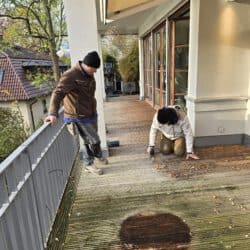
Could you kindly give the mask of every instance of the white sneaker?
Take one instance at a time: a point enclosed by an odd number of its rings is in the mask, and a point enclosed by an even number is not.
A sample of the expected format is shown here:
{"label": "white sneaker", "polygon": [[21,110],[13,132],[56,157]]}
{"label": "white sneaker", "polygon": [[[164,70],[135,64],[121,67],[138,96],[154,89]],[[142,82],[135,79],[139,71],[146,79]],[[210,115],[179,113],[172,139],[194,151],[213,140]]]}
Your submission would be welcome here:
{"label": "white sneaker", "polygon": [[102,169],[97,168],[94,164],[86,166],[85,167],[85,171],[91,173],[99,175],[102,175],[103,173]]}
{"label": "white sneaker", "polygon": [[98,157],[98,161],[104,165],[107,165],[109,163],[107,158],[103,157],[99,158]]}

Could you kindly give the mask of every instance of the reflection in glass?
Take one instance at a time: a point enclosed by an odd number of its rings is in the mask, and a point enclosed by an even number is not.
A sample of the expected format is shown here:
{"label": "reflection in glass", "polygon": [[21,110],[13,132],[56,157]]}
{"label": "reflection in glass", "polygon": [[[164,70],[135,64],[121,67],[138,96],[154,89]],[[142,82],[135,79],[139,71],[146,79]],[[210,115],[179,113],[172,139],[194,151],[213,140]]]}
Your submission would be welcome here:
{"label": "reflection in glass", "polygon": [[189,19],[185,20],[180,20],[176,21],[176,32],[175,39],[176,45],[181,45],[188,44],[189,42]]}
{"label": "reflection in glass", "polygon": [[175,72],[175,93],[182,94],[186,94],[187,90],[188,73],[189,72]]}
{"label": "reflection in glass", "polygon": [[156,77],[157,77],[156,82],[156,88],[160,89],[160,74],[161,76],[160,71],[158,71]]}
{"label": "reflection in glass", "polygon": [[178,69],[187,69],[188,67],[188,47],[176,47],[175,50],[175,67]]}
{"label": "reflection in glass", "polygon": [[157,50],[156,63],[157,65],[156,66],[157,70],[160,70],[161,63],[160,50],[160,32],[157,32],[156,35],[156,52]]}
{"label": "reflection in glass", "polygon": [[166,91],[166,71],[163,71],[163,91]]}
{"label": "reflection in glass", "polygon": [[156,105],[160,105],[160,90],[155,89],[155,103]]}
{"label": "reflection in glass", "polygon": [[148,88],[148,97],[149,101],[152,101],[152,88],[150,85]]}
{"label": "reflection in glass", "polygon": [[186,105],[186,101],[184,95],[182,95],[178,96],[180,95],[176,96],[175,94],[175,98],[174,103],[175,105],[179,105],[183,109],[185,110]]}
{"label": "reflection in glass", "polygon": [[163,61],[162,59],[163,63],[162,61],[163,66],[163,70],[167,69],[166,68],[166,30],[164,27],[163,34],[163,47],[162,45],[163,51]]}
{"label": "reflection in glass", "polygon": [[166,106],[167,102],[166,98],[167,98],[166,92],[164,90],[163,95],[163,101],[162,106]]}
{"label": "reflection in glass", "polygon": [[151,70],[147,71],[147,82],[151,87],[152,85],[152,79],[151,74]]}
{"label": "reflection in glass", "polygon": [[[151,35],[148,35],[148,36],[144,38],[143,43],[144,53],[143,51],[144,63],[144,79],[145,89],[145,93],[144,93],[146,98],[149,98],[149,100],[152,100],[152,76],[153,72],[152,65],[152,49],[151,45],[152,43],[152,39]],[[149,91],[149,87],[151,86],[151,91]]]}
{"label": "reflection in glass", "polygon": [[164,101],[163,91],[167,90],[166,89],[166,85],[165,81],[166,75],[165,70],[166,72],[166,25],[165,23],[161,25],[160,26],[154,34],[154,38],[155,44],[154,46],[155,50],[154,64],[155,62],[155,71],[153,77],[152,75],[152,80],[154,83],[154,87],[155,87],[154,91],[154,95],[155,99],[154,98],[155,105],[162,105]]}

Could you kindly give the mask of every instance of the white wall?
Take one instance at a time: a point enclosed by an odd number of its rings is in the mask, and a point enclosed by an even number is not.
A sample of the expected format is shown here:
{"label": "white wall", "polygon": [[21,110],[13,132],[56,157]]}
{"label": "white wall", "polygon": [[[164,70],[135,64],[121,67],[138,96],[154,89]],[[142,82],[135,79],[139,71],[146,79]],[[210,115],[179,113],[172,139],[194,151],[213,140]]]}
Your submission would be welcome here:
{"label": "white wall", "polygon": [[189,61],[188,82],[188,93],[186,99],[187,111],[189,119],[190,122],[193,130],[194,135],[196,135],[197,134],[196,129],[197,126],[196,121],[195,104],[192,100],[196,99],[197,87],[198,58],[199,40],[199,30],[200,8],[200,1],[198,0],[196,1],[191,1],[190,4],[190,23],[189,44]]}
{"label": "white wall", "polygon": [[210,97],[244,96],[246,96],[248,92],[249,78],[249,63],[250,35],[250,6],[248,5],[227,2],[224,0],[211,0],[207,1],[201,0],[200,7],[199,47],[199,58],[198,60],[199,66],[197,92],[199,98]]}
{"label": "white wall", "polygon": [[190,116],[194,118],[195,128],[194,132],[195,136],[207,136],[222,135],[245,134],[245,121],[246,105],[249,91],[250,47],[250,5],[234,3],[230,3],[224,0],[212,0],[208,1],[200,0],[193,0],[191,3],[191,22],[190,45],[190,58],[189,87],[188,100]]}
{"label": "white wall", "polygon": [[[96,8],[94,0],[64,0],[66,16],[69,39],[69,43],[71,58],[72,65],[74,65],[78,60],[82,60],[85,55],[90,51],[97,50],[101,58],[101,51],[99,45],[98,38]],[[104,97],[103,95],[104,81],[102,65],[95,75],[97,85],[96,92],[97,105],[98,117],[98,129],[102,144],[103,149],[107,149],[106,136],[104,117],[103,102]]]}
{"label": "white wall", "polygon": [[[250,94],[250,4],[241,4],[224,0],[190,0],[190,32],[189,65],[189,73],[187,103],[188,114],[195,137],[227,135],[244,134],[250,134],[250,105],[247,101]],[[160,6],[156,11],[146,18],[139,30],[140,37],[154,27],[167,16],[168,16],[185,1],[170,0],[165,4]]]}

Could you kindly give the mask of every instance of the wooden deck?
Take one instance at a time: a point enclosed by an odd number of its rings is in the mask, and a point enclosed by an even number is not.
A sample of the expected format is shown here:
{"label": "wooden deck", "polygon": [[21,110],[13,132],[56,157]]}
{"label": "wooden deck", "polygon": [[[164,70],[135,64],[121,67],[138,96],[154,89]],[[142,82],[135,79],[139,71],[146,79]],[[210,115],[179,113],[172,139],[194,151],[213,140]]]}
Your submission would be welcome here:
{"label": "wooden deck", "polygon": [[[250,148],[241,146],[231,146],[202,149],[198,152],[202,159],[198,161],[186,161],[182,159],[157,157],[153,164],[144,152],[148,141],[148,134],[154,110],[146,103],[139,101],[133,96],[112,98],[105,105],[105,116],[108,132],[108,140],[120,140],[120,147],[112,148],[110,152],[109,165],[103,166],[104,176],[95,176],[82,171],[73,208],[70,216],[67,234],[63,249],[70,250],[82,249],[87,250],[156,249],[164,249],[221,250],[225,249],[250,250],[250,244]],[[173,221],[162,221],[166,214],[177,216],[190,228],[190,240],[181,242],[177,236],[181,234]],[[124,230],[125,221],[130,221]],[[169,234],[163,238],[164,231]],[[156,235],[151,237],[150,233]]]}

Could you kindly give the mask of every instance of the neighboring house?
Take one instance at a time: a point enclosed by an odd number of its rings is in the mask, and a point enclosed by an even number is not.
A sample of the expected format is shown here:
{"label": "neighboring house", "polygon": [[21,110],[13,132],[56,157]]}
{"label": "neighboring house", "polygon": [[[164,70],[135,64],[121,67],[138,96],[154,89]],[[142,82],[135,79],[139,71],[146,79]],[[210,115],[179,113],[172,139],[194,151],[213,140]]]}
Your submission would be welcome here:
{"label": "neighboring house", "polygon": [[[139,44],[140,80],[140,98],[145,99],[155,108],[170,104],[179,104],[186,107],[194,133],[196,146],[222,144],[240,143],[250,144],[250,104],[249,100],[250,86],[250,21],[249,17],[250,9],[250,0],[150,0],[128,0],[124,1],[110,0],[78,0],[76,4],[69,0],[65,0],[66,19],[68,28],[69,44],[71,51],[71,61],[75,62],[79,59],[88,51],[94,49],[98,50],[100,37],[106,33],[138,35]],[[102,109],[104,92],[103,87],[103,71],[99,70],[96,75],[98,82],[97,94],[100,123],[100,134],[105,142],[105,122]],[[79,23],[86,24],[83,29],[79,29]]]}
{"label": "neighboring house", "polygon": [[[8,107],[14,109],[19,109],[24,119],[26,128],[32,131],[42,122],[47,112],[47,110],[53,85],[52,82],[50,85],[46,84],[36,87],[29,79],[36,74],[38,69],[43,72],[47,72],[52,74],[52,62],[48,56],[35,53],[28,49],[17,46],[10,49],[5,49],[4,52],[0,52],[0,107]],[[67,67],[62,66],[62,71]]]}

